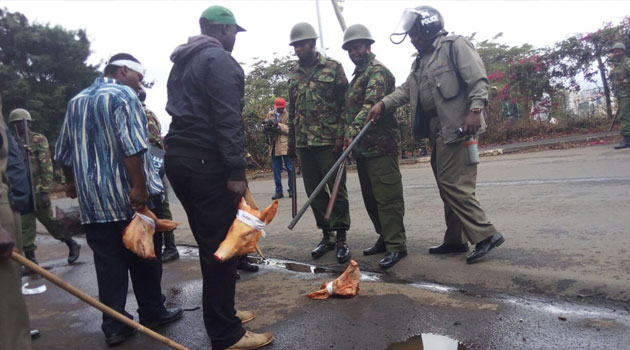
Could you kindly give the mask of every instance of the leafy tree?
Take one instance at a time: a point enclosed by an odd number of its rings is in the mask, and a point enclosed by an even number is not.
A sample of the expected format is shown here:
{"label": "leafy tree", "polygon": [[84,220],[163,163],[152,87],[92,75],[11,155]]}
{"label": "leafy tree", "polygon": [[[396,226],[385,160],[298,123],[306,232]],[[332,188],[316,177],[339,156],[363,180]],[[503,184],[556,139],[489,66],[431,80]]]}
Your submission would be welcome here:
{"label": "leafy tree", "polygon": [[265,143],[265,139],[261,123],[272,108],[275,98],[282,97],[288,101],[288,74],[295,61],[291,60],[291,55],[288,54],[284,56],[275,58],[270,62],[263,60],[259,60],[252,65],[252,70],[246,75],[245,82],[245,104],[243,115],[245,125],[246,143],[246,149],[257,163],[261,164],[265,164],[270,160],[268,147]]}
{"label": "leafy tree", "polygon": [[58,135],[59,129],[65,115],[67,102],[82,89],[89,85],[98,74],[96,67],[85,64],[90,52],[90,43],[84,30],[67,30],[62,27],[30,23],[22,13],[10,13],[6,9],[0,9],[0,91],[3,101],[3,112],[6,116],[13,108],[25,108],[32,114],[34,129],[44,134],[53,146]]}
{"label": "leafy tree", "polygon": [[579,90],[577,78],[581,72],[585,80],[595,83],[598,72],[602,83],[606,100],[608,118],[612,118],[610,91],[607,76],[607,68],[608,62],[607,55],[614,42],[620,41],[630,48],[630,17],[626,17],[619,25],[614,26],[610,23],[605,24],[602,28],[594,32],[576,34],[554,45],[548,54],[552,76],[565,83],[569,89]]}

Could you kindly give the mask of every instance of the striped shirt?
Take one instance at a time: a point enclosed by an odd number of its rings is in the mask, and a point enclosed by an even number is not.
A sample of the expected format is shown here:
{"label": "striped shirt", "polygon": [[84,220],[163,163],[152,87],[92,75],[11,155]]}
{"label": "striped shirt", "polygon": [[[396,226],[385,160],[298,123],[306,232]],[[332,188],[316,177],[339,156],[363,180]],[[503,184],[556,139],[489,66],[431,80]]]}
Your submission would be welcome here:
{"label": "striped shirt", "polygon": [[55,149],[55,161],[73,168],[77,195],[81,212],[81,220],[83,224],[112,222],[130,219],[133,214],[129,197],[131,189],[131,179],[123,164],[123,158],[138,154],[141,155],[149,196],[159,195],[163,190],[163,185],[150,160],[147,125],[147,119],[136,93],[130,88],[111,78],[97,78],[93,84],[76,95],[68,104],[65,119]]}

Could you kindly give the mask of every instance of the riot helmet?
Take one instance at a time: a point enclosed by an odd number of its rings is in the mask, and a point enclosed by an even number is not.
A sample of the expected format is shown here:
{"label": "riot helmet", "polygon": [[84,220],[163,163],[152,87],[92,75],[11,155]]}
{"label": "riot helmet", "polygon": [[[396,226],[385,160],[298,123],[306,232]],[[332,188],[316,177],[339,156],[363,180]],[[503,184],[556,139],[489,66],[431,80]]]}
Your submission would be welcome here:
{"label": "riot helmet", "polygon": [[[398,44],[402,43],[410,31],[417,30],[420,37],[423,41],[430,40],[442,34],[446,34],[444,27],[444,21],[442,15],[434,8],[430,6],[418,6],[420,7],[406,9],[403,14],[394,32],[390,35],[390,39],[394,44]],[[402,36],[402,38],[398,41],[393,40],[395,36]]]}

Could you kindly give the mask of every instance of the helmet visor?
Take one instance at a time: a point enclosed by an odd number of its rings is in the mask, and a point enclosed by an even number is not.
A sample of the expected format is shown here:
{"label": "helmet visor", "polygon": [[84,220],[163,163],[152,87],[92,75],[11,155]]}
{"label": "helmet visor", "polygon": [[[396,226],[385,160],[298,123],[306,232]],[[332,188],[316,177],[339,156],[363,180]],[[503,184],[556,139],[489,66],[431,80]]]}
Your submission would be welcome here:
{"label": "helmet visor", "polygon": [[408,33],[413,27],[420,13],[416,10],[411,8],[405,10],[403,14],[393,32],[392,35],[404,35]]}

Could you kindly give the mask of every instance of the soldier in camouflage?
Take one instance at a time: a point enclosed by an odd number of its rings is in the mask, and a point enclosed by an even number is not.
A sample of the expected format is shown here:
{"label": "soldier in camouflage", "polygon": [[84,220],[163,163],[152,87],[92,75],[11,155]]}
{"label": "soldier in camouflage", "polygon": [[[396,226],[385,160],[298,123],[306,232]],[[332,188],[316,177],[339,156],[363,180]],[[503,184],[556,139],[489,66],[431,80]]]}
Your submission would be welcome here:
{"label": "soldier in camouflage", "polygon": [[[353,157],[356,161],[363,199],[369,216],[379,237],[376,243],[363,251],[364,255],[371,255],[386,252],[385,256],[378,264],[383,268],[390,268],[407,255],[405,227],[403,222],[404,208],[402,181],[398,160],[400,136],[399,128],[395,115],[395,109],[390,109],[364,134],[353,150]],[[345,117],[346,121],[345,142],[346,147],[351,143],[366,122],[366,115],[372,106],[395,89],[395,78],[385,66],[375,59],[375,55],[371,51],[371,46],[374,41],[367,27],[358,23],[347,28],[344,34],[344,42],[342,48],[348,52],[350,58],[355,65],[354,76],[348,87],[345,97]]]}
{"label": "soldier in camouflage", "polygon": [[[44,135],[30,131],[31,116],[28,111],[18,108],[11,112],[9,118],[10,127],[15,131],[17,141],[25,147],[29,155],[29,167],[32,174],[33,182],[30,186],[34,189],[35,197],[34,211],[21,216],[23,243],[23,249],[25,256],[33,262],[37,263],[35,255],[36,220],[39,220],[53,237],[65,243],[69,249],[68,262],[72,264],[79,258],[80,246],[76,241],[72,239],[68,232],[59,229],[51,207],[50,192],[53,185],[53,169],[48,142]],[[25,137],[28,130],[28,143]],[[26,269],[24,273],[30,273]]]}
{"label": "soldier in camouflage", "polygon": [[[313,27],[307,23],[298,23],[291,29],[291,44],[299,61],[291,70],[289,76],[289,136],[288,155],[294,157],[298,149],[300,158],[304,184],[307,195],[310,195],[341,154],[343,146],[344,128],[343,109],[347,80],[342,65],[338,62],[324,56],[316,51],[316,41],[318,37]],[[336,248],[336,256],[340,264],[350,259],[350,251],[346,242],[346,233],[350,226],[349,206],[344,174],[334,206],[330,221],[323,220],[329,199],[328,191],[321,191],[311,204],[318,228],[323,231],[323,239],[311,253],[312,257],[316,259],[322,256],[328,251]],[[328,185],[331,190],[335,178],[331,178]],[[332,239],[335,230],[337,234],[336,242]]]}
{"label": "soldier in camouflage", "polygon": [[630,148],[630,59],[625,54],[626,49],[624,43],[614,43],[612,50],[612,57],[613,67],[610,76],[611,84],[617,99],[618,116],[621,123],[621,134],[623,138],[621,142],[614,149]]}
{"label": "soldier in camouflage", "polygon": [[[142,103],[143,109],[147,117],[148,125],[147,124],[150,145],[161,150],[165,150],[165,146],[161,134],[161,125],[155,114],[151,110],[147,108],[145,103],[146,97],[146,92],[143,88],[139,94],[139,98]],[[179,259],[179,255],[175,243],[173,230],[168,232],[163,232],[163,244],[164,246],[162,256],[162,263],[173,261]],[[161,215],[164,219],[172,220],[172,216],[167,195],[162,202]]]}

